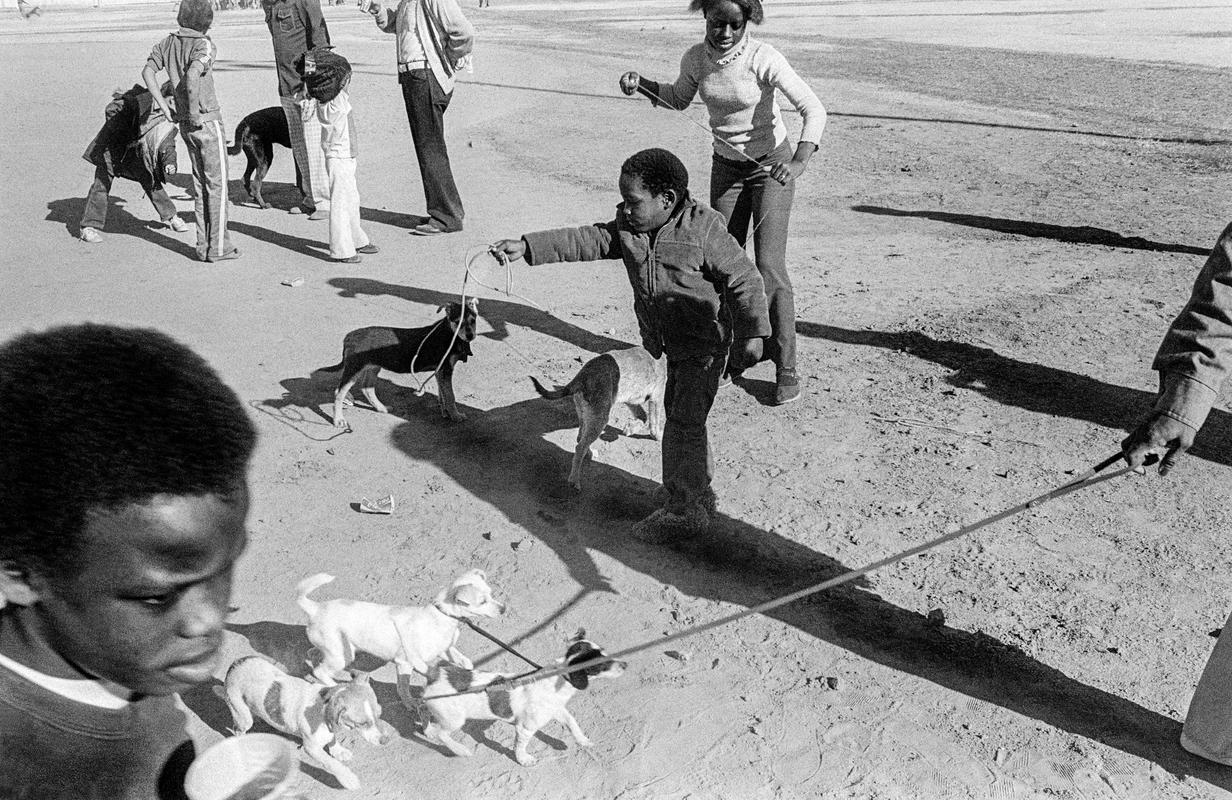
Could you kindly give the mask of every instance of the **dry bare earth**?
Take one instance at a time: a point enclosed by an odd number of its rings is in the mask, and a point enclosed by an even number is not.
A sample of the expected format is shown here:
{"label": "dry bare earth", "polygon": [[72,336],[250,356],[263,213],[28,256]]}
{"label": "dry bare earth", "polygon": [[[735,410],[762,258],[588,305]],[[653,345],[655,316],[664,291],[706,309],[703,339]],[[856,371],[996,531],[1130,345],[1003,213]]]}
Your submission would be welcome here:
{"label": "dry bare earth", "polygon": [[[770,4],[763,32],[815,86],[831,113],[823,150],[799,185],[789,254],[797,287],[805,399],[785,409],[766,408],[769,368],[719,397],[712,419],[721,514],[712,547],[679,552],[630,541],[627,526],[650,508],[659,451],[650,439],[620,438],[599,450],[583,497],[557,502],[574,436],[572,412],[533,395],[527,373],[562,379],[594,352],[637,342],[624,275],[611,263],[515,269],[514,287],[546,310],[484,290],[482,335],[456,382],[470,421],[446,425],[404,379],[381,385],[393,416],[355,410],[353,433],[336,437],[327,420],[332,384],[313,368],[335,361],[342,333],[365,324],[424,325],[459,288],[468,249],[525,230],[608,218],[620,160],[641,146],[666,145],[683,156],[703,197],[709,172],[706,136],[680,117],[616,95],[616,76],[627,67],[666,79],[701,26],[673,6],[503,2],[473,14],[481,36],[477,70],[458,91],[447,122],[468,215],[466,233],[425,241],[405,234],[423,200],[392,66],[394,45],[351,7],[326,9],[336,44],[358,67],[352,91],[362,135],[359,177],[368,228],[383,253],[346,269],[325,260],[325,224],[237,205],[231,227],[244,259],[210,267],[187,259],[188,240],[150,225],[153,213],[135,185],[118,182],[105,245],[90,248],[70,238],[91,173],[77,156],[96,129],[110,89],[133,82],[152,41],[173,27],[170,6],[12,16],[0,23],[3,115],[4,310],[0,334],[84,318],[164,328],[206,354],[252,407],[263,437],[254,468],[253,539],[236,588],[233,651],[255,648],[295,665],[307,646],[291,589],[300,576],[325,569],[340,577],[323,595],[422,603],[464,567],[483,566],[514,609],[490,628],[539,660],[555,659],[576,627],[616,649],[754,604],[1024,500],[1110,454],[1151,395],[1150,355],[1227,217],[1228,107],[1226,9],[1031,8],[1020,3]],[[1232,772],[1188,757],[1175,744],[1187,700],[1227,610],[1232,419],[1224,407],[1175,479],[1108,482],[871,577],[860,585],[642,655],[624,677],[578,697],[573,709],[597,747],[582,752],[557,728],[535,744],[545,761],[527,770],[510,760],[511,728],[466,729],[480,743],[472,760],[451,758],[417,738],[383,671],[377,685],[400,739],[383,749],[356,744],[357,797],[522,798],[1179,798],[1223,796]],[[276,99],[268,36],[256,11],[219,15],[217,83],[229,124]],[[189,695],[207,740],[226,731],[226,710],[209,692]],[[267,196],[284,209],[292,200],[289,152],[278,150]],[[390,491],[399,502],[393,517],[359,516],[351,504]],[[468,632],[463,648],[495,668],[520,666]],[[336,796],[333,780],[310,766],[299,787],[313,799]],[[481,256],[484,281],[501,286],[505,277]]]}

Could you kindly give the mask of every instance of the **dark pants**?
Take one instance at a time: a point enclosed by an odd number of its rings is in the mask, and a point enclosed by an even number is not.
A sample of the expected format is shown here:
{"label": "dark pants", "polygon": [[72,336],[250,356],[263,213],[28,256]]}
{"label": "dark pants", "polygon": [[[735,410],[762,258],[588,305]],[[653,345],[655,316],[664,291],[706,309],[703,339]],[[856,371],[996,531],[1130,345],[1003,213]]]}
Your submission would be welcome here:
{"label": "dark pants", "polygon": [[[794,195],[794,181],[783,185],[762,171],[758,165],[750,161],[734,161],[715,155],[713,159],[710,192],[711,205],[728,220],[728,230],[743,246],[746,242],[751,218],[755,227],[753,232],[755,263],[764,283],[772,334],[766,341],[764,357],[772,361],[781,369],[794,369],[796,365],[796,344],[794,295],[786,263],[786,246],[791,208]],[[791,158],[790,147],[784,142],[772,155]]]}
{"label": "dark pants", "polygon": [[707,418],[718,390],[718,383],[726,362],[726,353],[715,354],[668,361],[666,386],[664,396],[666,415],[662,444],[662,478],[666,495],[664,509],[680,515],[690,509],[707,503],[713,472],[713,461],[708,444]]}
{"label": "dark pants", "polygon": [[[96,167],[95,179],[87,197],[80,224],[81,228],[91,227],[100,230],[104,228],[107,215],[109,194],[114,178],[104,166]],[[161,186],[155,187],[147,183],[142,184],[160,219],[165,222],[176,215],[176,209],[165,190]]]}
{"label": "dark pants", "polygon": [[430,69],[414,69],[399,75],[405,105],[421,176],[428,214],[436,225],[446,231],[461,231],[464,215],[463,206],[452,173],[444,135],[444,116],[453,94],[446,94]]}

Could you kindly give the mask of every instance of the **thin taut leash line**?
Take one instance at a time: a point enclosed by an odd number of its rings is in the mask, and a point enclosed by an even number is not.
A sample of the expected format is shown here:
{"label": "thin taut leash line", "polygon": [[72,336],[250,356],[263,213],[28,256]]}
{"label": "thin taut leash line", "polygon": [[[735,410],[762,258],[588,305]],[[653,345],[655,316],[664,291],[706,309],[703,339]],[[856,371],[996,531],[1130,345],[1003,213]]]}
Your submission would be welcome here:
{"label": "thin taut leash line", "polygon": [[[852,581],[878,569],[914,556],[1065,495],[1121,476],[1133,471],[1133,467],[1127,466],[1096,479],[1106,469],[1122,459],[1122,454],[1118,452],[1071,480],[1029,500],[938,537],[814,585],[709,622],[622,650],[613,654],[570,665],[563,665],[545,670],[536,670],[453,694],[432,696],[424,699],[433,699],[480,692],[490,688],[504,690],[551,677],[579,671],[610,662],[733,623],[745,617],[774,610],[803,598]],[[1157,456],[1150,456],[1145,464],[1155,463]]]}

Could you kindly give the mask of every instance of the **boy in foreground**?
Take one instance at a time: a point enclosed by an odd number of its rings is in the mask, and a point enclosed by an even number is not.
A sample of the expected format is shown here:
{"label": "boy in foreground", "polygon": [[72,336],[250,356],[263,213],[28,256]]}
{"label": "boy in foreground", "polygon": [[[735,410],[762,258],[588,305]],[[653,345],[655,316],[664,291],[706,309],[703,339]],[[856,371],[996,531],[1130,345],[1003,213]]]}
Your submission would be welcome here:
{"label": "boy in foreground", "polygon": [[666,354],[668,364],[665,396],[666,420],[662,444],[663,506],[634,526],[634,537],[658,544],[678,535],[695,535],[706,531],[716,504],[711,484],[714,469],[705,425],[730,348],[737,367],[751,366],[761,358],[762,339],[771,333],[762,278],[737,241],[728,233],[724,217],[689,197],[687,169],[673,153],[656,148],[637,152],[623,163],[619,183],[622,201],[612,222],[537,232],[493,243],[491,250],[514,261],[524,257],[532,265],[562,261],[623,260],[634,291],[634,307],[645,349],[656,358]]}
{"label": "boy in foreground", "polygon": [[183,796],[183,776],[195,753],[175,693],[211,680],[218,659],[234,566],[246,543],[247,469],[256,434],[237,397],[199,356],[159,332],[83,324],[18,336],[0,349],[0,560],[0,798],[144,800]]}

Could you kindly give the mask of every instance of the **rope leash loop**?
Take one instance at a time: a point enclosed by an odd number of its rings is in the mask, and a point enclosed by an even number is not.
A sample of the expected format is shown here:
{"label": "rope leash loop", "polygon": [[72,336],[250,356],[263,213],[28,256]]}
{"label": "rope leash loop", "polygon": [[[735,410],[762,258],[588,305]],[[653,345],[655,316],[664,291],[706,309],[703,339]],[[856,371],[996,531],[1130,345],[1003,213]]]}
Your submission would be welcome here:
{"label": "rope leash loop", "polygon": [[[1032,499],[900,552],[814,585],[709,622],[622,650],[613,654],[570,665],[535,670],[495,681],[458,694],[486,691],[491,687],[506,690],[548,678],[588,669],[616,661],[654,647],[658,647],[732,623],[747,616],[768,612],[809,596],[852,581],[868,573],[929,550],[1065,495],[1133,472],[1134,468],[1127,465],[1102,477],[1097,477],[1124,457],[1118,452],[1071,480]],[[1152,453],[1143,464],[1148,466],[1158,461],[1158,456]]]}

